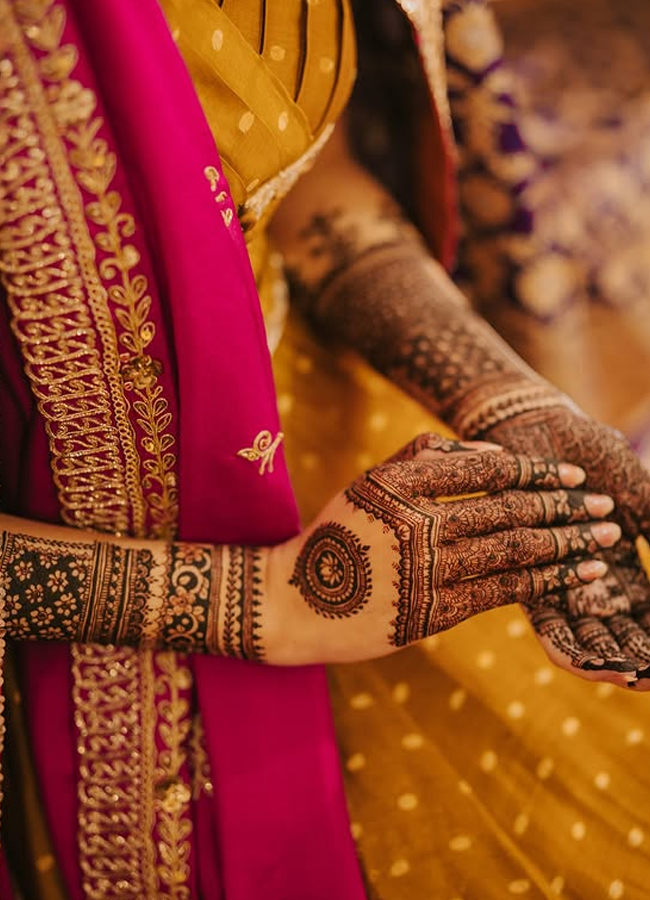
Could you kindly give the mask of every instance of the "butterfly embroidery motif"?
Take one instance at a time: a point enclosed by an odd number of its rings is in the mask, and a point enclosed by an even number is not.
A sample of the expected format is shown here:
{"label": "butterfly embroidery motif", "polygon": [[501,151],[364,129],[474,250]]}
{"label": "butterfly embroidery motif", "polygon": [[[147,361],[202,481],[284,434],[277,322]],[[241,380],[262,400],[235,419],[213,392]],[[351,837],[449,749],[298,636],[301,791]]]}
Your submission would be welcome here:
{"label": "butterfly embroidery motif", "polygon": [[284,436],[282,432],[279,432],[274,439],[272,435],[268,430],[262,430],[255,438],[251,447],[247,447],[238,451],[237,455],[246,459],[252,462],[260,461],[259,474],[264,475],[267,471],[272,474],[274,457],[276,451]]}

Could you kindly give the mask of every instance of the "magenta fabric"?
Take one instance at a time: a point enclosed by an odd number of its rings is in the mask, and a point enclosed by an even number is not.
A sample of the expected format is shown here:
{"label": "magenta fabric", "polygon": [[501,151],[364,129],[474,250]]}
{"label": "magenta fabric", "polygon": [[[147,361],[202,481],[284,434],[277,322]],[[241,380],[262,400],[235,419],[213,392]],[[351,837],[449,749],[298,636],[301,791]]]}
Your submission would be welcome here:
{"label": "magenta fabric", "polygon": [[[178,426],[181,538],[219,542],[274,543],[298,530],[297,514],[282,453],[276,453],[274,471],[261,478],[255,465],[235,454],[264,429],[275,435],[279,428],[269,357],[254,282],[236,215],[227,227],[221,214],[233,200],[218,205],[203,172],[206,166],[220,167],[217,151],[189,78],[155,0],[68,0],[66,36],[79,47],[78,77],[99,94],[101,115],[109,122],[121,161],[115,183],[127,210],[132,209],[147,244],[140,251],[154,299],[152,311],[159,333],[154,355],[163,359],[163,379]],[[210,853],[210,835],[219,834],[219,846],[213,846],[214,864],[199,867],[216,880],[218,863],[222,884],[200,884],[201,896],[243,900],[362,900],[364,893],[348,825],[324,670],[319,667],[281,670],[230,660],[195,658],[194,671],[216,790],[209,824],[197,817],[199,857]],[[23,652],[28,714],[35,745],[35,759],[57,854],[72,900],[81,899],[77,846],[75,749],[68,652],[63,648],[34,645]],[[59,517],[51,484],[40,492],[28,488],[16,512],[50,521]],[[31,443],[31,466],[21,473],[22,484],[36,486],[50,475],[47,450],[40,424]]]}

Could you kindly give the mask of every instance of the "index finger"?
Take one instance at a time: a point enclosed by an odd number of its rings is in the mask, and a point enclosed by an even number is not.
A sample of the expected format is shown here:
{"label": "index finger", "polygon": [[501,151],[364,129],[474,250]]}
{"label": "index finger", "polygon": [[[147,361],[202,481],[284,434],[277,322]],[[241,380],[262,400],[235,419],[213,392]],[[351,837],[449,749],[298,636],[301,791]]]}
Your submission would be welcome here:
{"label": "index finger", "polygon": [[455,496],[474,493],[493,493],[509,489],[522,489],[533,488],[556,489],[563,487],[575,487],[585,480],[585,472],[579,467],[552,459],[534,458],[501,451],[485,451],[476,453],[470,452],[429,461],[417,460],[390,463],[371,470],[368,476],[385,486],[393,485],[409,496]]}

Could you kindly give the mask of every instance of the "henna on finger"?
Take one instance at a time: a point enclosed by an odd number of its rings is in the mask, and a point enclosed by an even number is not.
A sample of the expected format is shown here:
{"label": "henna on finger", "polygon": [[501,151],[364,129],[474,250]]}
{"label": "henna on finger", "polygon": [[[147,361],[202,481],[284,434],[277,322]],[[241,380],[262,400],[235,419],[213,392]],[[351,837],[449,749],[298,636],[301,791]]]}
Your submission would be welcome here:
{"label": "henna on finger", "polygon": [[469,617],[485,610],[518,602],[527,606],[551,593],[585,583],[578,572],[579,564],[559,564],[536,568],[512,570],[494,575],[467,580],[452,588],[442,587],[438,593],[438,599],[428,626],[428,634],[449,629]]}
{"label": "henna on finger", "polygon": [[[494,495],[456,500],[442,505],[441,541],[445,543],[452,542],[471,535],[487,534],[517,527],[532,527],[565,522],[585,522],[598,517],[586,507],[594,496],[578,490],[535,491],[507,491]],[[611,510],[603,506],[604,511],[599,515],[607,515]]]}
{"label": "henna on finger", "polygon": [[421,496],[435,496],[450,497],[482,492],[499,492],[511,489],[537,488],[546,490],[561,489],[563,485],[562,464],[551,460],[529,458],[496,451],[487,451],[481,452],[469,452],[440,459],[424,460],[418,459],[384,464],[371,471],[372,477],[412,497]]}
{"label": "henna on finger", "polygon": [[602,491],[612,496],[616,503],[615,516],[622,526],[625,534],[633,538],[639,534],[650,535],[650,476],[620,433],[566,406],[559,405],[553,408],[526,411],[492,427],[471,432],[470,436],[494,440],[513,451],[543,453],[573,462],[583,467],[587,473],[587,480],[592,489]]}
{"label": "henna on finger", "polygon": [[569,619],[570,626],[577,641],[587,650],[603,658],[605,662],[603,668],[616,672],[635,672],[637,663],[630,656],[626,655],[612,633],[603,621],[590,616],[583,616],[576,619]]}
{"label": "henna on finger", "polygon": [[519,528],[471,539],[460,540],[453,544],[446,544],[441,547],[438,568],[438,576],[441,583],[446,584],[483,574],[489,574],[510,569],[542,565],[555,562],[568,556],[592,555],[602,547],[601,541],[607,539],[618,527],[608,523],[570,525],[544,529]]}
{"label": "henna on finger", "polygon": [[579,642],[564,616],[555,609],[546,607],[533,610],[529,612],[530,621],[539,638],[551,656],[568,662],[570,666],[585,671],[595,671],[600,670],[604,667],[605,661],[602,656],[584,648]]}
{"label": "henna on finger", "polygon": [[607,619],[607,625],[611,631],[620,647],[622,652],[636,661],[636,669],[646,669],[650,664],[650,637],[632,618],[619,614]]}
{"label": "henna on finger", "polygon": [[[390,463],[415,459],[420,454],[426,451],[430,451],[438,454],[477,452],[476,442],[469,443],[447,438],[433,432],[425,432],[418,436],[390,457],[386,459],[385,463]],[[498,445],[479,441],[487,448],[498,450]]]}
{"label": "henna on finger", "polygon": [[[611,536],[619,528],[607,523],[572,525],[554,529],[516,529],[482,538],[474,538],[444,545],[440,543],[444,504],[436,504],[421,496],[423,490],[434,493],[440,490],[440,484],[450,485],[450,478],[445,469],[462,470],[463,465],[474,466],[478,456],[489,457],[490,452],[426,463],[406,462],[379,466],[355,481],[343,494],[352,506],[365,512],[371,521],[380,520],[393,532],[399,545],[397,614],[393,622],[389,642],[396,646],[403,646],[495,604],[495,594],[478,595],[471,586],[458,583],[466,576],[490,575],[500,571],[553,563],[565,556],[592,552],[599,547],[597,539],[604,541],[602,529]],[[312,547],[301,552],[293,583],[315,608],[321,602],[315,600],[315,564],[306,562]],[[454,608],[447,593],[443,609],[438,610],[440,590],[446,586],[450,591],[461,589],[461,604]],[[525,588],[531,596],[549,589],[543,579],[541,585]],[[470,480],[474,488],[483,490],[484,483]],[[453,476],[454,485],[460,478]]]}

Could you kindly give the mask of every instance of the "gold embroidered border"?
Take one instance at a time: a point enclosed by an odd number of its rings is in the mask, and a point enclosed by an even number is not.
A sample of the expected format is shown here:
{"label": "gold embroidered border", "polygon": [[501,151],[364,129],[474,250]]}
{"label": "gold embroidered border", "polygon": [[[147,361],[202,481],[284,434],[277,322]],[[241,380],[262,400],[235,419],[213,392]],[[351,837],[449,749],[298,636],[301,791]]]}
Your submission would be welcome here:
{"label": "gold embroidered border", "polygon": [[302,175],[306,173],[314,164],[318,156],[334,131],[334,125],[328,125],[323,130],[321,134],[299,158],[255,190],[244,203],[242,219],[243,224],[249,223],[249,214],[253,219],[250,225],[260,220],[272,202],[278,202],[286,196]]}
{"label": "gold embroidered border", "polygon": [[[171,533],[177,513],[171,414],[157,379],[160,366],[146,352],[156,332],[147,317],[150,303],[145,277],[132,273],[140,260],[136,248],[123,240],[133,232],[133,218],[120,211],[120,195],[110,189],[116,159],[97,135],[102,122],[93,116],[97,102],[92,92],[70,77],[78,58],[75,47],[61,44],[66,12],[52,0],[24,0],[15,6],[0,0],[0,34],[11,50],[2,61],[0,108],[9,139],[0,147],[4,216],[0,232],[2,274],[30,380],[48,431],[54,476],[65,521],[114,532],[150,530],[159,535]],[[177,724],[171,731],[154,697],[154,654],[92,647],[74,650],[75,704],[80,756],[80,851],[85,895],[90,898],[128,898],[187,897],[177,872],[172,885],[166,874],[169,860],[189,855],[188,799],[171,811],[153,798],[156,730],[163,749],[156,765],[157,774],[167,773],[165,752],[175,765],[185,752],[179,741],[190,710],[172,702]],[[132,391],[136,424],[141,433],[138,447],[125,391]],[[189,670],[167,653],[166,669]],[[76,181],[94,199],[84,209]],[[93,247],[87,219],[99,227]],[[37,59],[29,45],[44,54]],[[144,473],[140,482],[140,452]]]}
{"label": "gold embroidered border", "polygon": [[451,116],[447,89],[443,25],[441,0],[397,0],[399,5],[410,20],[420,39],[420,52],[432,96],[435,102],[441,126],[450,139],[451,145],[454,146]]}

